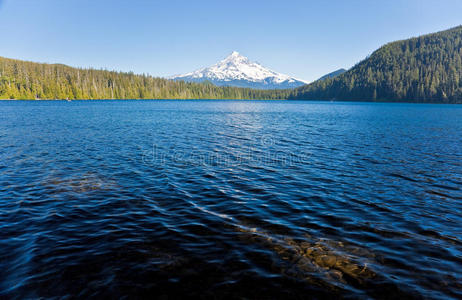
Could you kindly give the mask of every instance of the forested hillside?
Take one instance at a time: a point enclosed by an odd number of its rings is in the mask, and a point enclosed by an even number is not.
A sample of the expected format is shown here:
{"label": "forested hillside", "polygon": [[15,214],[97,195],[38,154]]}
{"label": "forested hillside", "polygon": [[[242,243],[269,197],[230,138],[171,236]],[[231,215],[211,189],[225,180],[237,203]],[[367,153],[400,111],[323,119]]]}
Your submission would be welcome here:
{"label": "forested hillside", "polygon": [[335,78],[322,80],[296,89],[290,98],[294,99],[345,100],[374,101],[419,102],[462,103],[462,25],[449,30],[406,40],[394,42],[386,45],[376,51],[369,57],[355,66],[347,72]]}
{"label": "forested hillside", "polygon": [[157,78],[146,75],[101,70],[73,68],[65,65],[36,63],[4,58],[0,58],[0,99],[285,99],[383,101],[410,102],[462,103],[462,26],[449,30],[388,44],[375,51],[372,55],[341,75],[331,78],[326,78],[293,90],[264,90],[230,87],[218,87],[210,83],[188,83]]}
{"label": "forested hillside", "polygon": [[339,69],[333,72],[327,74],[319,78],[318,80],[322,80],[326,79],[331,78],[331,79],[336,77],[348,71],[342,68],[340,69]]}
{"label": "forested hillside", "polygon": [[132,73],[128,73],[88,69],[80,69],[58,64],[43,64],[4,58],[0,58],[0,99],[282,99],[288,97],[290,91],[274,90],[268,91],[228,87],[218,87],[208,83],[186,83],[181,81],[177,82],[145,75],[136,75]]}

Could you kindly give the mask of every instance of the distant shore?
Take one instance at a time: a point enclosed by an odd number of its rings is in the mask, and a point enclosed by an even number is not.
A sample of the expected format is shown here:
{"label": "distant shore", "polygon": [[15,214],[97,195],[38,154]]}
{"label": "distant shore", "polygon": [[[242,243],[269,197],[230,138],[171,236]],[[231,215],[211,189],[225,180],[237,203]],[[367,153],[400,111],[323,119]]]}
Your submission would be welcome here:
{"label": "distant shore", "polygon": [[315,99],[317,100],[309,99],[234,99],[228,98],[230,99],[75,99],[71,100],[61,99],[0,99],[0,101],[9,102],[15,102],[26,101],[30,102],[51,101],[62,101],[66,102],[81,101],[186,101],[253,101],[266,101],[301,102],[324,103],[360,103],[367,104],[365,103],[376,104],[397,104],[436,105],[462,105],[462,103],[452,103],[430,102],[415,102],[411,100],[407,101],[367,100],[329,100]]}

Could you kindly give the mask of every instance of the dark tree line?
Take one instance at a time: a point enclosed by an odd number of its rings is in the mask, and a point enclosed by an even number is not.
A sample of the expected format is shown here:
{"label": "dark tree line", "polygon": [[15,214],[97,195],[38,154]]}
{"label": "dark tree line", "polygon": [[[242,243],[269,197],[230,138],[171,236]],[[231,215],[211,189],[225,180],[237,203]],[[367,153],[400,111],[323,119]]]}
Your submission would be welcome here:
{"label": "dark tree line", "polygon": [[218,87],[209,83],[188,83],[181,81],[173,81],[146,75],[136,75],[132,73],[116,72],[112,71],[74,68],[59,64],[44,64],[4,58],[0,58],[0,99],[287,99],[289,95],[289,90],[258,90],[245,88],[227,87]]}
{"label": "dark tree line", "polygon": [[462,103],[462,25],[449,30],[406,40],[394,42],[381,47],[370,56],[347,72],[332,79],[321,80],[295,90],[289,98],[295,99],[344,100],[371,101],[422,102],[451,103]]}

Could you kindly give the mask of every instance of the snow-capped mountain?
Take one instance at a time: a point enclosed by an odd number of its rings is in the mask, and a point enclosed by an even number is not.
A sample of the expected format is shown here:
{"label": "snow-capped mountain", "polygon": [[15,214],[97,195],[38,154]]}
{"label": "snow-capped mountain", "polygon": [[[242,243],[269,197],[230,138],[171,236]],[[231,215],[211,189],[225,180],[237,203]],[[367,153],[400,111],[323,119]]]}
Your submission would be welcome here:
{"label": "snow-capped mountain", "polygon": [[208,81],[219,86],[228,86],[245,87],[263,89],[278,89],[295,88],[307,84],[307,82],[270,70],[255,62],[251,61],[247,58],[234,51],[225,59],[210,67],[200,69],[190,73],[170,77],[169,79],[186,81],[191,82],[199,82]]}

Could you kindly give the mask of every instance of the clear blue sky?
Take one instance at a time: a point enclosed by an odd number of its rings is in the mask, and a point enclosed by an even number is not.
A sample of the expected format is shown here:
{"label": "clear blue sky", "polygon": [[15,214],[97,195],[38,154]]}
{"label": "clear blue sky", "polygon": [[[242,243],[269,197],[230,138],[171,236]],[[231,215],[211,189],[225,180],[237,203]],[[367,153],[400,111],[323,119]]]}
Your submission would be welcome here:
{"label": "clear blue sky", "polygon": [[0,0],[0,56],[43,62],[62,63],[73,66],[103,68],[164,76],[187,72],[213,64],[235,50],[272,69],[310,81],[341,67],[349,68],[386,42],[446,29],[462,24],[462,0],[392,0],[386,1],[364,0],[297,1],[247,0],[222,1],[218,0],[161,0]]}

